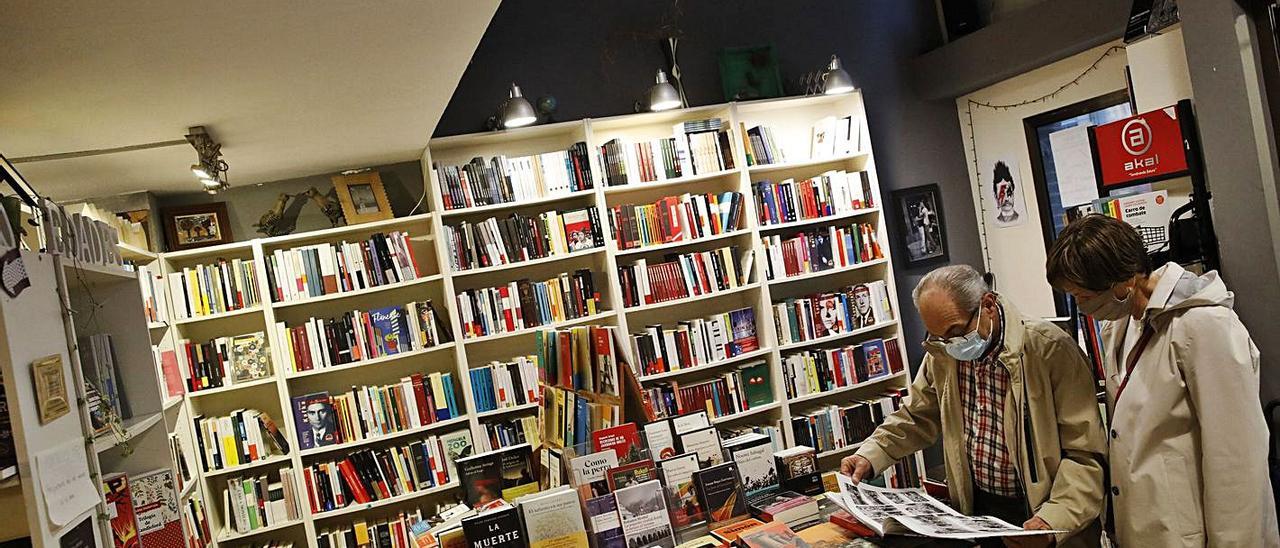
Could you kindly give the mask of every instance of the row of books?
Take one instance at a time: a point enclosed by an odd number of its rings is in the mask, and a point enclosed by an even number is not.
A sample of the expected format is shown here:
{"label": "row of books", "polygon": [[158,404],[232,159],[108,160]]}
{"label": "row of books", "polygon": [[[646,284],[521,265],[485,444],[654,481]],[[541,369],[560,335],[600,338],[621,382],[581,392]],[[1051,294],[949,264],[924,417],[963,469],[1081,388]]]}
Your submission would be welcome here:
{"label": "row of books", "polygon": [[180,545],[188,548],[203,548],[211,545],[213,541],[213,536],[210,529],[203,499],[198,490],[184,498],[181,508],[182,516],[182,527],[185,534],[185,544]]}
{"label": "row of books", "polygon": [[849,173],[843,170],[830,170],[815,178],[802,180],[786,179],[778,183],[768,180],[756,182],[753,189],[759,224],[763,226],[822,218],[851,213],[875,207],[874,190],[867,172]]}
{"label": "row of books", "polygon": [[648,204],[633,204],[612,206],[609,210],[609,220],[612,233],[620,250],[626,250],[679,241],[691,240],[734,231],[742,227],[743,194],[736,192],[686,194],[665,197]]}
{"label": "row of books", "polygon": [[564,195],[593,188],[593,183],[586,142],[577,142],[566,150],[512,158],[498,156],[487,159],[478,156],[462,166],[449,166],[435,165],[445,209],[453,210],[479,206],[525,201],[546,197]]}
{"label": "row of books", "polygon": [[489,451],[524,444],[529,444],[535,447],[539,446],[541,441],[541,423],[538,416],[524,416],[498,420],[482,421],[481,425],[485,433],[485,437],[476,441],[479,451]]}
{"label": "row of books", "polygon": [[364,448],[350,453],[341,459],[315,462],[306,466],[303,477],[310,509],[313,514],[337,510],[352,504],[365,504],[452,483],[457,479],[455,460],[471,451],[472,445],[469,430],[463,429],[439,436],[430,436],[407,443],[378,448]]}
{"label": "row of books", "polygon": [[901,396],[895,393],[885,395],[875,399],[859,401],[850,405],[827,405],[814,410],[791,417],[793,432],[796,444],[811,446],[820,452],[834,451],[860,443],[872,434],[888,415],[898,408],[901,403]]}
{"label": "row of books", "polygon": [[675,124],[673,128],[674,143],[676,148],[675,158],[681,165],[682,173],[689,175],[712,173],[735,168],[735,158],[734,149],[737,145],[732,128],[725,120],[718,118],[711,118],[702,120],[687,121]]}
{"label": "row of books", "polygon": [[811,340],[874,326],[892,320],[893,313],[886,285],[882,279],[867,283],[848,286],[832,292],[826,292],[788,299],[774,303],[774,316],[779,344],[787,344]]}
{"label": "row of books", "polygon": [[645,396],[651,403],[659,417],[675,416],[704,411],[712,418],[723,417],[774,403],[773,385],[768,366],[764,361],[743,366],[712,379],[689,384],[681,384],[674,381],[655,384],[645,389]]}
{"label": "row of books", "polygon": [[472,368],[469,372],[474,404],[478,413],[519,406],[539,401],[539,369],[536,356],[518,356],[507,362],[493,362],[487,365]]}
{"label": "row of books", "polygon": [[667,255],[662,262],[653,262],[643,259],[618,267],[618,277],[622,290],[624,306],[633,307],[705,295],[737,288],[746,285],[749,279],[754,255],[752,249],[742,253],[737,246],[727,246],[711,250]]}
{"label": "row of books", "polygon": [[783,356],[782,367],[788,398],[824,393],[888,376],[903,371],[902,355],[897,337],[887,340],[876,338],[857,344],[847,345],[835,348],[806,350]]}
{"label": "row of books", "polygon": [[451,265],[455,272],[520,262],[603,247],[604,241],[596,208],[582,208],[568,211],[547,211],[532,217],[514,213],[503,219],[492,217],[476,223],[462,222],[455,226],[444,225],[443,235],[449,247]]}
{"label": "row of books", "polygon": [[618,367],[619,360],[614,340],[615,327],[591,325],[538,331],[535,335],[535,357],[540,380],[546,385],[591,393],[616,396],[620,394],[620,387]]}
{"label": "row of books", "polygon": [[579,269],[570,274],[564,273],[545,281],[532,282],[527,279],[517,280],[502,286],[459,291],[456,296],[464,338],[469,339],[521,330],[596,314],[601,310],[591,270]]}
{"label": "row of books", "polygon": [[120,380],[121,376],[112,336],[106,332],[80,338],[77,345],[79,354],[82,379],[85,385],[90,421],[95,434],[101,434],[111,429],[111,415],[124,419],[132,417],[129,403],[120,388]]}
{"label": "row of books", "polygon": [[[809,157],[815,159],[850,154],[859,148],[861,136],[861,124],[852,116],[835,117],[829,116],[820,119],[811,126],[810,136]],[[767,165],[787,162],[788,151],[782,140],[775,135],[773,129],[763,124],[744,130],[748,144],[748,165]]]}
{"label": "row of books", "polygon": [[762,237],[767,278],[771,280],[840,268],[884,258],[875,226],[870,223],[855,224],[847,226],[831,226],[806,230],[786,238],[780,235],[767,235]]}
{"label": "row of books", "polygon": [[243,383],[272,376],[271,360],[264,331],[240,335],[220,337],[204,342],[194,342],[188,339],[179,339],[175,344],[175,358],[177,369],[183,380],[187,392],[191,393]]}
{"label": "row of books", "polygon": [[461,416],[461,408],[456,399],[452,374],[446,373],[416,373],[402,378],[396,383],[385,385],[354,386],[348,391],[332,395],[326,391],[292,397],[291,402],[300,449],[308,449],[376,438],[393,433],[412,429]]}
{"label": "row of books", "polygon": [[233,477],[226,480],[226,489],[223,493],[223,531],[234,531],[238,533],[247,533],[260,529],[299,520],[301,516],[298,503],[299,497],[295,490],[295,481],[293,469],[287,466],[279,469],[274,478],[268,474],[246,477]]}
{"label": "row of books", "polygon": [[603,168],[607,186],[615,186],[667,180],[682,177],[687,173],[681,158],[683,151],[678,145],[676,137],[666,137],[637,142],[627,142],[617,138],[611,140],[599,147],[598,156],[600,164]]}
{"label": "row of books", "polygon": [[746,129],[744,123],[742,126],[745,139],[747,143],[746,158],[748,165],[764,165],[785,163],[787,159],[786,151],[781,140],[775,134],[771,127],[764,125],[759,125]]}
{"label": "row of books", "polygon": [[[104,501],[107,507],[102,519],[109,520],[110,542],[116,546],[183,546],[186,539],[180,521],[187,516],[182,516],[172,470],[164,468],[140,474],[113,473],[102,476],[101,483]],[[207,524],[203,530],[196,528],[193,532],[200,531],[208,539]],[[72,539],[75,535],[69,534],[63,538]],[[96,544],[90,539],[89,545]]]}
{"label": "row of books", "polygon": [[429,527],[427,519],[434,519],[441,515],[441,509],[425,512],[420,508],[414,508],[409,510],[401,511],[394,515],[371,522],[360,518],[348,525],[335,526],[331,524],[317,532],[316,540],[318,548],[358,548],[363,547],[416,548],[420,546],[415,539],[415,531],[425,532]]}
{"label": "row of books", "polygon": [[755,312],[753,308],[742,308],[722,313],[678,322],[675,327],[668,328],[661,325],[649,325],[642,331],[630,334],[637,362],[634,366],[638,375],[651,375],[719,362],[760,348],[757,334]]}
{"label": "row of books", "polygon": [[202,469],[207,472],[226,469],[289,453],[290,447],[284,435],[267,413],[254,409],[238,409],[225,416],[213,416],[197,415],[192,418],[197,449]]}
{"label": "row of books", "polygon": [[215,263],[184,267],[182,271],[168,274],[168,288],[175,318],[186,319],[223,313],[255,307],[261,304],[255,260],[250,259],[219,260]]}
{"label": "row of books", "polygon": [[546,443],[552,447],[571,447],[587,442],[592,432],[611,427],[619,423],[622,415],[620,406],[588,392],[580,392],[553,386],[544,386],[543,394],[542,420]]}
{"label": "row of books", "polygon": [[329,368],[432,347],[452,340],[452,334],[429,300],[362,311],[355,310],[333,318],[322,319],[311,317],[300,325],[290,327],[284,322],[277,322],[276,329],[280,339],[286,343],[280,354],[289,364],[292,371],[301,372]]}
{"label": "row of books", "polygon": [[386,233],[374,233],[366,239],[352,242],[323,243],[273,251],[266,259],[266,273],[274,302],[285,302],[361,290],[418,279],[422,276],[417,264],[408,233],[403,231],[394,231]]}
{"label": "row of books", "polygon": [[164,275],[158,271],[156,267],[149,265],[137,266],[137,271],[144,308],[144,317],[148,323],[169,322],[169,305],[165,295],[166,281]]}

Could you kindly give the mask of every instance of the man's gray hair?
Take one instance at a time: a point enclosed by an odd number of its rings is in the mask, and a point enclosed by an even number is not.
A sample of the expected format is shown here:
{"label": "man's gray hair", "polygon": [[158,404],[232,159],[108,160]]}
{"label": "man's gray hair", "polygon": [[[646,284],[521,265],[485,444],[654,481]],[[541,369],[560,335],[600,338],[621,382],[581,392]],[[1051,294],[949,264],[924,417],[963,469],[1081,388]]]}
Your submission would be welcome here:
{"label": "man's gray hair", "polygon": [[957,264],[943,267],[933,270],[923,277],[913,291],[912,298],[918,308],[920,296],[927,291],[938,290],[949,296],[960,309],[966,311],[978,309],[982,298],[991,289],[978,271],[968,264]]}

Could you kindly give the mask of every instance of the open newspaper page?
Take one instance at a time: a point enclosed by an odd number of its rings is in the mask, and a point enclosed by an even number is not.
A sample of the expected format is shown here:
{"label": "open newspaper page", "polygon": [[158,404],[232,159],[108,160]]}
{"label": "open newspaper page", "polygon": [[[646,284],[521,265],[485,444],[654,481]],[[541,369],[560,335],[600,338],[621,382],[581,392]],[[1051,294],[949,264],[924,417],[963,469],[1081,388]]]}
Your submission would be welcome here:
{"label": "open newspaper page", "polygon": [[1061,531],[1027,530],[990,516],[964,516],[919,489],[890,489],[875,487],[866,483],[854,484],[848,476],[839,473],[838,478],[841,493],[827,493],[830,498],[860,521],[877,532],[880,536],[893,535],[906,535],[953,539],[1052,534]]}

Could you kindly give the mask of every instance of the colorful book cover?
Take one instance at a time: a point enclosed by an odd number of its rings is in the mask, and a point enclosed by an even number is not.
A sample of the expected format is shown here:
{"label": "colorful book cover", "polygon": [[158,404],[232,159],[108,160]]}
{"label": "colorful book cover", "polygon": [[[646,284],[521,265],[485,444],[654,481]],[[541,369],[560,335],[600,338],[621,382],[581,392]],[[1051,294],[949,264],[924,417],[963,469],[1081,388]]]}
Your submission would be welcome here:
{"label": "colorful book cover", "polygon": [[770,438],[764,435],[745,434],[753,437],[748,442],[733,445],[729,449],[732,459],[738,466],[739,474],[744,490],[745,495],[749,500],[778,490],[778,477],[773,458],[773,448]]}
{"label": "colorful book cover", "polygon": [[811,496],[817,495],[823,492],[822,480],[817,468],[816,452],[813,448],[805,446],[797,446],[774,453],[775,466],[778,471],[781,487],[787,490]]}
{"label": "colorful book cover", "polygon": [[635,423],[627,423],[620,425],[592,432],[593,451],[602,451],[610,448],[616,453],[620,465],[629,464],[642,459],[642,449],[639,442],[639,434]]}
{"label": "colorful book cover", "polygon": [[578,497],[575,491],[566,486],[559,489],[533,497],[522,498],[518,506],[522,515],[529,548],[589,548],[589,543]]}
{"label": "colorful book cover", "polygon": [[622,531],[615,496],[610,493],[603,496],[587,499],[585,503],[589,522],[596,544],[596,548],[626,548],[627,543]]}
{"label": "colorful book cover", "polygon": [[471,456],[474,449],[470,431],[469,429],[462,429],[440,435],[440,439],[445,451],[447,470],[451,481],[459,479],[456,462],[459,459]]}
{"label": "colorful book cover", "polygon": [[666,505],[663,489],[659,481],[653,480],[619,489],[613,493],[616,499],[621,526],[628,545],[634,547],[653,547],[674,548],[675,540]]}
{"label": "colorful book cover", "polygon": [[123,474],[116,473],[103,478],[103,489],[105,501],[108,508],[108,513],[111,517],[109,521],[114,548],[141,548],[136,517],[128,478]]}
{"label": "colorful book cover", "polygon": [[744,531],[748,530],[765,523],[755,518],[746,518],[746,519],[711,530],[711,535],[727,544],[731,544],[737,541],[740,534]]}
{"label": "colorful book cover", "polygon": [[610,491],[656,479],[654,465],[651,459],[644,459],[644,460],[610,469],[606,472]]}
{"label": "colorful book cover", "polygon": [[887,376],[891,373],[887,362],[884,341],[880,339],[876,339],[863,343],[861,349],[868,379],[872,379]]}
{"label": "colorful book cover", "polygon": [[743,531],[739,535],[739,543],[748,548],[798,548],[807,547],[807,543],[799,539],[798,535],[783,521],[771,521]]}
{"label": "colorful book cover", "polygon": [[180,511],[173,473],[170,469],[162,469],[133,477],[128,481],[142,546],[149,547],[181,546],[184,538],[180,521]]}
{"label": "colorful book cover", "polygon": [[369,310],[370,318],[375,334],[379,339],[379,345],[387,355],[403,352],[411,349],[412,343],[409,336],[407,319],[401,307],[397,306],[392,306]]}
{"label": "colorful book cover", "polygon": [[502,499],[503,478],[499,452],[489,452],[457,459],[455,463],[466,498],[467,503],[473,507],[479,507]]}
{"label": "colorful book cover", "polygon": [[594,245],[594,231],[587,208],[562,212],[561,217],[564,227],[565,237],[570,252],[592,249]]}
{"label": "colorful book cover", "polygon": [[231,339],[231,362],[233,383],[239,383],[264,378],[271,375],[271,366],[264,332],[258,332],[250,334],[237,336]]}
{"label": "colorful book cover", "polygon": [[520,444],[502,450],[499,455],[502,483],[501,494],[503,499],[510,501],[524,495],[537,492],[539,487],[532,460],[532,446],[528,444]]}
{"label": "colorful book cover", "polygon": [[769,367],[766,362],[760,362],[739,368],[743,384],[743,394],[747,403],[747,408],[754,408],[770,404],[774,401],[774,396]]}
{"label": "colorful book cover", "polygon": [[699,469],[697,455],[693,453],[687,453],[660,461],[656,464],[662,481],[667,490],[672,522],[678,529],[704,519],[703,512],[695,495],[693,481],[693,473]]}
{"label": "colorful book cover", "polygon": [[617,467],[618,463],[616,452],[609,450],[605,450],[574,458],[569,462],[575,483],[578,487],[584,500],[608,494],[610,490],[608,483],[607,472]]}
{"label": "colorful book cover", "polygon": [[662,419],[644,424],[644,435],[651,457],[655,459],[669,459],[676,455],[674,435],[672,429],[673,425],[671,419]]}
{"label": "colorful book cover", "polygon": [[737,463],[730,461],[716,466],[700,470],[694,474],[694,481],[700,504],[707,512],[709,522],[713,524],[726,522],[736,517],[746,515],[747,509]]}
{"label": "colorful book cover", "polygon": [[307,449],[339,443],[337,428],[337,418],[329,394],[325,391],[292,398],[296,430],[299,440],[300,449]]}
{"label": "colorful book cover", "polygon": [[732,328],[732,337],[733,355],[756,351],[759,347],[755,322],[755,311],[749,307],[729,312]]}
{"label": "colorful book cover", "polygon": [[464,518],[462,522],[462,530],[471,548],[491,548],[501,546],[526,546],[526,540],[520,522],[520,518],[516,507],[510,505],[482,512],[475,516]]}

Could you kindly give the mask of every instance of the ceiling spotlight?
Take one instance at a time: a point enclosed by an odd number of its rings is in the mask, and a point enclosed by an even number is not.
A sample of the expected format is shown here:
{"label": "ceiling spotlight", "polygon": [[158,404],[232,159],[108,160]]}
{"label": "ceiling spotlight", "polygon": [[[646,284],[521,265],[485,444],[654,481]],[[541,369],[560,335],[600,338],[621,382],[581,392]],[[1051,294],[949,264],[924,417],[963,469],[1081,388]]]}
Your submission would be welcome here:
{"label": "ceiling spotlight", "polygon": [[661,111],[673,109],[681,107],[682,103],[678,92],[668,81],[667,75],[664,70],[659,69],[656,74],[655,83],[647,92],[647,98],[650,111]]}
{"label": "ceiling spotlight", "polygon": [[229,168],[228,164],[221,158],[220,148],[222,144],[215,142],[204,126],[189,127],[186,139],[193,147],[197,153],[198,163],[190,165],[193,174],[200,182],[203,189],[212,194],[221,189],[229,188],[226,175]]}
{"label": "ceiling spotlight", "polygon": [[533,124],[537,121],[537,116],[532,106],[522,95],[520,88],[512,82],[509,92],[509,97],[500,108],[499,121],[502,127],[507,129],[521,127]]}
{"label": "ceiling spotlight", "polygon": [[190,167],[193,173],[198,179],[209,179],[213,177],[204,167],[199,164],[194,164]]}
{"label": "ceiling spotlight", "polygon": [[827,95],[831,95],[847,93],[854,90],[854,86],[851,77],[842,67],[840,60],[836,55],[832,55],[828,66],[822,77],[823,85],[823,93]]}

